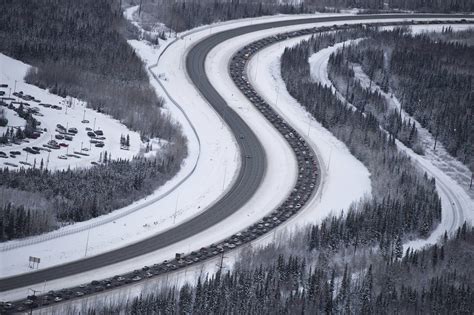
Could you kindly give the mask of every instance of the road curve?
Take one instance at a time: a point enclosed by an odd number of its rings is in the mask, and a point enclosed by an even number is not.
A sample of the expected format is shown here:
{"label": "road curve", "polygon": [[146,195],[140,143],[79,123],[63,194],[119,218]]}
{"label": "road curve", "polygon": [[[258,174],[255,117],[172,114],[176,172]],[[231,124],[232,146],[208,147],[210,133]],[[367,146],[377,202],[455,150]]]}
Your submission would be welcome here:
{"label": "road curve", "polygon": [[[212,86],[207,78],[204,68],[204,62],[209,51],[218,44],[233,37],[256,31],[277,27],[323,22],[383,19],[445,18],[453,16],[440,14],[393,14],[389,15],[364,15],[309,18],[262,23],[224,31],[208,37],[195,45],[190,51],[187,57],[186,66],[189,76],[201,93],[224,119],[232,131],[239,145],[242,159],[242,166],[233,187],[214,205],[199,215],[187,221],[176,227],[133,244],[105,253],[80,260],[20,275],[0,279],[0,292],[6,291],[73,275],[114,264],[152,252],[188,238],[211,227],[225,218],[234,213],[250,199],[259,186],[264,175],[266,163],[265,153],[255,134],[235,112],[227,106],[224,100]],[[456,15],[455,18],[469,18],[469,16]]]}

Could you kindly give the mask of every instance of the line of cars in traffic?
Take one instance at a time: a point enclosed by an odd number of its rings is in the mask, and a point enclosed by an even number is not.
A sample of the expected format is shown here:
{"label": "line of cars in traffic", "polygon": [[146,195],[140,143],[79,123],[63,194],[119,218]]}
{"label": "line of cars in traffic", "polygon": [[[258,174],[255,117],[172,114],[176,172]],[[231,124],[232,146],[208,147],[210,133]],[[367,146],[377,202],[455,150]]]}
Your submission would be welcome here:
{"label": "line of cars in traffic", "polygon": [[[343,26],[319,27],[284,33],[262,39],[254,42],[239,50],[232,58],[230,65],[230,73],[233,80],[240,90],[252,103],[272,124],[285,138],[295,153],[298,167],[298,176],[295,186],[284,202],[272,212],[242,231],[216,244],[212,244],[197,251],[193,251],[186,255],[177,253],[173,260],[168,260],[127,273],[101,280],[95,280],[89,283],[57,291],[52,291],[40,296],[29,296],[25,299],[11,303],[0,303],[0,311],[22,311],[61,302],[65,300],[81,297],[85,295],[97,293],[167,273],[210,258],[218,256],[241,245],[249,242],[257,238],[286,221],[301,209],[311,197],[319,183],[318,162],[315,154],[300,134],[275,112],[269,104],[262,99],[249,83],[246,73],[246,66],[248,61],[258,50],[275,43],[286,39],[321,32],[358,26],[341,25]],[[410,22],[396,23],[376,23],[379,25],[410,24]],[[365,26],[372,26],[372,24],[365,24]]]}

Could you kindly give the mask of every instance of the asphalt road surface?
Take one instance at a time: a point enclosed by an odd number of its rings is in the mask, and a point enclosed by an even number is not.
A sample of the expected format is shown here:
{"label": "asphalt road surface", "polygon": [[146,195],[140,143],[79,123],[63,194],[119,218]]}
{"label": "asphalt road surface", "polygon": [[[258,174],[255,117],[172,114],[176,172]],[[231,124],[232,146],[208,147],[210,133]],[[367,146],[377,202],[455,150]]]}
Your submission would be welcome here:
{"label": "asphalt road surface", "polygon": [[[411,19],[416,18],[445,18],[454,16],[438,14],[394,14],[390,15],[364,15],[340,17],[322,17],[280,21],[246,26],[214,34],[204,39],[193,47],[187,56],[186,67],[189,76],[203,96],[224,119],[234,135],[240,149],[242,164],[236,181],[227,194],[211,207],[199,215],[169,230],[133,244],[105,253],[80,260],[24,274],[0,279],[0,292],[6,291],[73,275],[117,263],[155,251],[190,237],[212,227],[241,208],[254,194],[262,181],[266,166],[266,159],[264,151],[256,136],[239,115],[229,108],[224,100],[212,86],[205,73],[204,65],[206,57],[210,50],[220,43],[229,39],[243,34],[270,28],[312,23],[338,21],[401,18]],[[471,16],[455,15],[456,18],[468,18]]]}

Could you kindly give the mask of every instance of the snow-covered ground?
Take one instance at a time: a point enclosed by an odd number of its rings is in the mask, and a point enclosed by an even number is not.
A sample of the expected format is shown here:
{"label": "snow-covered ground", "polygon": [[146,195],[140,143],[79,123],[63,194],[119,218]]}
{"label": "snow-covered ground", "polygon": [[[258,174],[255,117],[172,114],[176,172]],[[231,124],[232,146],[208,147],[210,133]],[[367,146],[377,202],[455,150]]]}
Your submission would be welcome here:
{"label": "snow-covered ground", "polygon": [[422,127],[419,122],[403,110],[399,101],[396,97],[384,92],[378,85],[372,82],[372,87],[368,77],[363,71],[359,65],[353,68],[356,76],[360,81],[362,87],[371,89],[381,94],[386,100],[390,107],[395,108],[400,111],[403,118],[410,119],[415,123],[418,130],[418,136],[423,147],[425,155],[421,156],[399,143],[402,148],[419,166],[422,169],[436,179],[438,192],[441,198],[443,210],[442,215],[442,222],[433,232],[427,240],[416,240],[405,245],[407,247],[418,248],[426,244],[434,244],[445,232],[452,233],[466,221],[472,224],[474,216],[474,200],[472,197],[474,191],[469,188],[469,181],[471,177],[471,173],[468,168],[449,154],[441,143],[438,143],[434,151],[434,138],[428,130]]}
{"label": "snow-covered ground", "polygon": [[345,145],[324,128],[288,93],[280,72],[280,57],[286,47],[290,47],[300,42],[303,38],[296,38],[270,46],[262,50],[250,61],[248,69],[250,81],[260,95],[302,135],[315,151],[320,159],[323,175],[322,191],[309,204],[292,222],[291,226],[295,229],[307,224],[319,222],[331,212],[336,213],[348,208],[350,204],[365,197],[370,197],[371,190],[370,175],[366,167],[351,154]]}
{"label": "snow-covered ground", "polygon": [[[405,247],[410,247],[415,249],[426,245],[435,243],[445,231],[452,233],[466,220],[472,222],[474,214],[474,205],[473,200],[468,193],[468,178],[470,178],[470,173],[468,169],[458,161],[451,157],[439,143],[435,152],[433,149],[434,140],[427,130],[421,127],[419,123],[415,121],[426,153],[424,157],[415,153],[401,143],[397,142],[400,148],[408,154],[416,163],[420,168],[436,179],[438,191],[442,201],[443,210],[441,223],[426,240],[415,240],[406,244]],[[329,79],[327,67],[329,58],[331,54],[344,45],[348,45],[352,41],[347,41],[322,50],[312,55],[309,59],[311,70],[311,75],[314,80],[330,87],[335,91],[335,88]],[[380,87],[372,83],[372,89],[381,93],[391,106],[400,110],[400,104],[398,100],[390,95],[383,92]],[[355,67],[354,70],[363,87],[369,87],[370,81],[360,67]],[[421,25],[412,27],[415,32],[441,30],[443,25],[429,26],[424,27]],[[467,26],[452,25],[456,29],[463,29]],[[409,115],[402,111],[402,116],[413,119]],[[339,98],[344,99],[341,93],[336,92]]]}
{"label": "snow-covered ground", "polygon": [[[87,108],[85,102],[72,98],[62,98],[36,86],[25,83],[23,78],[31,66],[0,53],[0,84],[8,84],[8,88],[1,88],[5,93],[4,97],[14,97],[14,102],[19,101],[30,104],[30,108],[37,107],[41,116],[33,116],[42,124],[38,127],[47,129],[38,139],[31,139],[18,145],[0,146],[0,151],[7,153],[20,150],[21,154],[18,158],[9,158],[0,160],[0,167],[17,168],[3,163],[9,162],[22,167],[31,167],[25,164],[19,164],[20,161],[29,163],[33,165],[35,159],[37,168],[42,160],[49,170],[58,170],[79,167],[90,167],[92,162],[99,162],[100,155],[106,152],[114,159],[122,158],[129,159],[136,155],[144,145],[141,141],[138,133],[130,130],[118,121],[108,116]],[[22,148],[34,146],[41,147],[51,140],[55,140],[59,143],[66,143],[69,147],[62,147],[57,150],[51,148],[51,152],[43,151],[38,155],[27,154]],[[74,127],[79,131],[72,141],[60,140],[55,139],[57,123],[63,125],[66,129]],[[102,141],[105,147],[95,147],[95,144],[90,143],[91,138],[87,134],[86,127],[95,130],[102,130],[106,139]],[[21,125],[25,126],[25,121],[16,115],[14,111],[1,106],[5,110],[9,119],[8,127]],[[121,150],[120,135],[130,135],[130,150]],[[42,102],[25,101],[12,94],[19,91],[32,96]],[[42,103],[61,106],[61,110],[42,107]],[[4,133],[7,127],[0,127],[0,134]],[[78,155],[73,152],[81,152],[88,155]],[[80,122],[87,119],[89,123]],[[72,153],[76,156],[66,156]],[[59,159],[61,155],[66,159]],[[10,105],[10,100],[5,102]],[[155,146],[157,150],[160,146]]]}
{"label": "snow-covered ground", "polygon": [[[223,191],[229,187],[238,168],[238,155],[231,135],[217,115],[201,97],[189,81],[184,72],[184,52],[196,42],[209,34],[222,30],[245,25],[289,18],[286,16],[223,23],[181,34],[182,38],[173,42],[163,55],[157,67],[151,69],[160,78],[162,86],[154,82],[159,94],[170,96],[180,105],[191,121],[191,125],[183,118],[184,114],[168,99],[166,108],[183,126],[186,135],[190,135],[194,126],[201,141],[200,150],[196,138],[190,137],[190,151],[192,155],[199,151],[199,159],[193,174],[174,191],[154,205],[154,209],[159,208],[169,216],[159,225],[142,226],[155,221],[157,213],[144,209],[109,226],[104,226],[99,229],[90,229],[88,255],[116,248],[158,232],[161,226],[173,226],[204,209],[221,195]],[[32,287],[41,290],[50,290],[94,280],[100,274],[100,278],[135,269],[141,266],[158,262],[171,257],[177,252],[187,252],[216,241],[239,230],[265,214],[254,209],[272,210],[267,208],[282,199],[285,193],[282,189],[291,186],[291,178],[268,187],[280,189],[274,190],[258,191],[255,198],[235,214],[212,228],[193,237],[156,252],[141,256],[122,263]],[[317,145],[323,161],[329,163],[329,172],[337,174],[324,181],[328,196],[339,203],[332,205],[321,201],[321,210],[313,206],[319,203],[315,200],[294,219],[289,221],[280,230],[284,230],[294,223],[299,224],[319,220],[333,208],[337,211],[360,198],[370,190],[369,174],[360,163],[350,156],[344,146],[322,130],[313,122],[309,128],[311,137]],[[234,93],[226,90],[225,98],[236,111],[255,122],[249,121],[264,140],[276,136],[270,140],[279,146],[269,152],[288,152],[286,146],[276,132],[258,115],[251,115],[253,109],[238,91]],[[40,252],[49,255],[51,265],[80,258],[84,255],[88,231],[82,231],[68,241],[62,238],[50,246],[28,246],[27,249],[43,248]],[[206,65],[207,69],[216,69],[216,77],[210,80],[220,81],[221,89],[233,88],[223,67],[227,65],[223,55],[229,57],[230,48],[211,52],[213,59],[211,64]],[[136,41],[130,42],[148,65],[153,65],[165,45],[158,48]],[[26,250],[10,255],[15,260],[3,274],[12,274],[25,271],[26,253],[31,254]],[[241,45],[262,36],[289,30],[310,27],[310,25],[280,28],[243,36],[239,40]],[[284,85],[278,93],[273,89],[264,88],[270,100],[277,96],[282,100],[278,107],[280,111],[289,117],[294,110],[287,110],[293,106],[284,105],[283,98]],[[346,162],[360,170],[353,172],[354,176],[361,176],[357,188],[347,176],[343,167]],[[301,127],[301,119],[306,115],[300,107],[298,113],[292,119],[303,132],[307,127],[307,117]],[[4,293],[6,298],[12,299],[24,296],[27,288],[23,288]],[[291,162],[294,157],[286,155],[278,158],[281,167],[291,169],[286,163]],[[353,200],[343,198],[348,191],[338,191],[337,187],[344,187],[352,192]],[[71,250],[67,248],[72,240],[81,245]],[[263,238],[258,242],[268,241],[275,237],[275,232]],[[238,251],[226,255],[230,261],[233,255],[238,255]],[[319,194],[318,198],[324,198],[324,194]],[[274,64],[270,72],[276,69]],[[18,255],[23,255],[18,259],[14,258]],[[282,179],[275,176],[278,182]],[[55,251],[53,256],[49,250]],[[318,137],[322,138],[320,145]],[[290,17],[301,18],[308,16]],[[161,89],[164,85],[166,92]]]}

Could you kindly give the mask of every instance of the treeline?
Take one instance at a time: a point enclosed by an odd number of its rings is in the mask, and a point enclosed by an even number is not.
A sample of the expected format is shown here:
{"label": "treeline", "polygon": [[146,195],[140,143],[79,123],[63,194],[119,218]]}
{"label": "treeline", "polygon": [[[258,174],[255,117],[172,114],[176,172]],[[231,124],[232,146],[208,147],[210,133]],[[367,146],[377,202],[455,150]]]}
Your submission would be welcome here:
{"label": "treeline", "polygon": [[124,123],[130,128],[139,132],[146,137],[158,137],[169,140],[179,133],[169,118],[160,111],[164,101],[156,95],[149,82],[148,75],[141,61],[124,37],[128,29],[127,23],[123,17],[119,2],[114,0],[85,0],[80,2],[64,0],[6,0],[0,2],[0,52],[35,66],[26,76],[26,81],[42,88],[47,88],[53,93],[63,96],[69,95],[87,101],[89,107],[108,114]]}
{"label": "treeline", "polygon": [[[34,134],[39,123],[35,118],[30,111],[28,111],[22,104],[17,108],[11,106],[10,109],[15,112],[17,116],[25,120],[26,122],[24,129],[11,127],[6,129],[0,136],[0,144],[5,144],[15,142],[27,138],[34,138]],[[5,122],[5,127],[9,121],[3,116],[3,108],[0,111],[0,126],[2,126],[2,116]]]}
{"label": "treeline", "polygon": [[293,14],[323,12],[336,12],[342,9],[349,9],[356,8],[363,9],[362,13],[377,13],[383,11],[405,10],[425,12],[474,12],[474,3],[470,0],[449,0],[445,1],[433,0],[319,0],[304,0],[300,1],[284,0],[139,0],[127,0],[130,5],[141,5],[140,14],[145,27],[150,23],[162,22],[169,28],[178,32],[190,29],[198,26],[211,24],[217,22],[235,19],[255,17],[279,14]]}
{"label": "treeline", "polygon": [[[159,156],[153,159],[135,158],[131,161],[123,160],[113,160],[110,155],[104,157],[104,165],[99,165],[88,169],[66,170],[53,172],[44,168],[43,160],[34,162],[36,167],[12,171],[7,168],[0,170],[0,186],[40,195],[51,202],[50,208],[43,212],[48,218],[52,213],[56,220],[63,225],[87,220],[110,212],[114,210],[125,206],[150,194],[175,174],[180,168],[181,161],[186,153],[185,146],[181,143],[168,148],[164,148]],[[31,216],[24,220],[17,220],[26,209],[12,208],[12,218],[20,227],[12,231],[30,231],[17,234],[5,233],[6,240],[47,231],[56,228],[57,224],[44,226],[41,230],[25,228],[34,224],[35,218]]]}
{"label": "treeline", "polygon": [[0,241],[5,241],[14,238],[19,238],[42,233],[49,231],[55,228],[57,224],[55,217],[51,213],[44,211],[36,211],[31,209],[27,209],[22,205],[17,206],[9,203],[0,208]]}
{"label": "treeline", "polygon": [[452,239],[443,241],[442,245],[435,245],[419,251],[407,250],[406,255],[388,262],[382,259],[376,254],[368,255],[367,260],[356,267],[349,261],[342,263],[335,261],[336,256],[329,256],[325,253],[316,251],[307,251],[293,256],[289,243],[278,248],[272,247],[249,254],[244,254],[231,272],[220,270],[210,277],[200,278],[193,285],[186,284],[178,288],[160,289],[149,294],[140,296],[116,306],[93,309],[89,309],[88,314],[112,314],[117,313],[140,314],[345,314],[471,314],[474,310],[473,279],[471,273],[471,257],[474,252],[474,230],[464,224]]}
{"label": "treeline", "polygon": [[396,138],[419,154],[423,154],[423,149],[418,138],[418,132],[414,121],[402,118],[401,113],[398,109],[392,108],[386,99],[380,93],[371,90],[372,84],[372,80],[368,87],[362,87],[359,78],[355,75],[354,68],[357,64],[351,63],[352,59],[347,57],[353,54],[354,46],[350,44],[348,47],[344,46],[330,56],[328,69],[329,77],[337,90],[341,92],[346,100],[362,112],[370,112],[378,121],[381,126]]}
{"label": "treeline", "polygon": [[[326,128],[347,145],[352,154],[366,166],[371,174],[373,200],[365,201],[351,208],[344,217],[332,218],[323,228],[322,234],[330,233],[332,239],[327,242],[337,247],[341,243],[354,242],[355,246],[361,243],[370,244],[377,244],[384,247],[391,246],[396,239],[410,236],[425,237],[441,219],[441,204],[435,188],[435,182],[416,169],[406,155],[398,151],[394,136],[381,131],[376,117],[369,112],[354,111],[335,96],[331,89],[313,81],[310,76],[310,66],[307,60],[313,52],[345,40],[371,35],[371,30],[358,29],[327,34],[319,34],[290,48],[286,49],[281,58],[281,73],[290,94],[303,106]],[[317,239],[325,240],[320,234]]]}
{"label": "treeline", "polygon": [[474,2],[470,0],[408,0],[388,0],[389,8],[396,9],[410,10],[414,11],[425,12],[441,12],[445,13],[454,12],[474,12]]}
{"label": "treeline", "polygon": [[169,28],[179,32],[203,25],[211,24],[216,22],[234,19],[255,17],[278,14],[288,14],[311,13],[302,2],[300,5],[294,5],[291,1],[269,0],[185,0],[147,0],[141,1],[135,0],[131,4],[138,4],[142,2],[142,19],[163,23]]}
{"label": "treeline", "polygon": [[317,8],[320,7],[330,7],[339,9],[348,8],[357,8],[371,10],[367,12],[371,12],[376,13],[382,10],[404,10],[424,12],[441,12],[445,13],[454,12],[470,12],[474,11],[474,3],[470,0],[388,0],[304,0],[305,6]]}
{"label": "treeline", "polygon": [[[391,90],[398,97],[404,110],[418,120],[422,126],[428,129],[435,139],[443,144],[451,155],[457,158],[474,171],[474,121],[473,110],[474,90],[473,86],[474,78],[474,48],[458,40],[457,36],[452,36],[456,41],[452,42],[449,40],[451,32],[447,29],[443,34],[444,40],[439,40],[439,35],[432,38],[426,34],[413,35],[405,28],[398,29],[373,34],[372,38],[362,41],[354,48],[347,51],[347,57],[350,61],[360,63],[368,75],[386,90]],[[470,32],[471,38],[474,33]]]}

